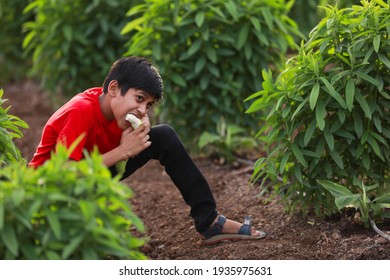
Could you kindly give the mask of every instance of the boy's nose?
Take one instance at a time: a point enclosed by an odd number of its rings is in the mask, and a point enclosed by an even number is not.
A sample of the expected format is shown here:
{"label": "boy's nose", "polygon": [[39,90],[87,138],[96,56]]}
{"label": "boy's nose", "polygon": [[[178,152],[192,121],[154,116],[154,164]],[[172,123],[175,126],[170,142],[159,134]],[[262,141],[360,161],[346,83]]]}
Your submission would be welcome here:
{"label": "boy's nose", "polygon": [[143,105],[141,105],[137,108],[138,112],[142,115],[140,116],[144,116],[147,112],[146,104],[145,106]]}

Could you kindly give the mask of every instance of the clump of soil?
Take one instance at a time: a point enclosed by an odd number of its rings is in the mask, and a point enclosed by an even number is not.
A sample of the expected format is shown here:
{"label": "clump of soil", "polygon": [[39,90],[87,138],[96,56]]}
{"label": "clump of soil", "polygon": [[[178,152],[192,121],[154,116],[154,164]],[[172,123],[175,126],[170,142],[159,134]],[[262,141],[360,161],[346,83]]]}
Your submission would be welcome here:
{"label": "clump of soil", "polygon": [[[285,213],[282,205],[277,198],[270,199],[266,196],[257,199],[258,189],[249,187],[248,183],[252,170],[251,166],[247,165],[236,167],[215,164],[208,158],[196,158],[195,162],[208,180],[218,204],[218,210],[228,218],[242,220],[245,215],[251,216],[255,227],[264,230],[267,234],[266,238],[256,241],[245,241],[227,242],[209,246],[203,246],[189,216],[189,208],[183,201],[179,193],[162,167],[156,162],[150,162],[123,182],[133,189],[135,195],[130,201],[136,214],[144,221],[146,232],[141,235],[149,240],[141,249],[150,259],[239,260],[261,259],[282,260],[294,260],[317,259],[325,260],[342,259],[390,259],[390,242],[379,236],[371,229],[367,229],[353,223],[353,214],[341,214],[325,220],[314,217],[291,216]],[[7,85],[4,89],[4,98],[10,100],[5,105],[12,105],[10,112],[27,122],[31,128],[23,131],[24,137],[15,141],[26,160],[30,160],[39,141],[43,126],[54,110],[47,95],[33,82],[27,81],[22,83]],[[390,224],[381,224],[381,230],[390,231]]]}

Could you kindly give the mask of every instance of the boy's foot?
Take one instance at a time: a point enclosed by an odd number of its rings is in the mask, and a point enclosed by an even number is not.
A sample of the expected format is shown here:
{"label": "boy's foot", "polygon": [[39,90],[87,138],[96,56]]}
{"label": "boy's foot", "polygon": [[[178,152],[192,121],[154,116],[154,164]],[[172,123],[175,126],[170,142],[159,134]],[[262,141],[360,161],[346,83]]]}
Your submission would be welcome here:
{"label": "boy's foot", "polygon": [[204,238],[204,244],[208,245],[217,243],[222,241],[229,240],[249,240],[260,239],[266,236],[265,232],[259,230],[255,230],[251,225],[250,218],[245,216],[245,220],[243,224],[226,218],[222,215],[218,215],[209,228],[205,232],[201,233]]}

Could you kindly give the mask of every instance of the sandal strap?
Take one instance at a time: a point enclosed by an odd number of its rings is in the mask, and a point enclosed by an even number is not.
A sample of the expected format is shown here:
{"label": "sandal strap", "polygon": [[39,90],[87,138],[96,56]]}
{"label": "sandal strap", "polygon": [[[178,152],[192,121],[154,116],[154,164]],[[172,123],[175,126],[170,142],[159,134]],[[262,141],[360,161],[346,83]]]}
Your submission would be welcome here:
{"label": "sandal strap", "polygon": [[238,232],[238,234],[247,235],[251,235],[251,218],[249,216],[245,216],[243,224]]}
{"label": "sandal strap", "polygon": [[214,236],[222,233],[222,229],[226,221],[226,217],[222,215],[219,215],[216,223],[210,227],[205,231],[201,234],[207,239],[210,238]]}

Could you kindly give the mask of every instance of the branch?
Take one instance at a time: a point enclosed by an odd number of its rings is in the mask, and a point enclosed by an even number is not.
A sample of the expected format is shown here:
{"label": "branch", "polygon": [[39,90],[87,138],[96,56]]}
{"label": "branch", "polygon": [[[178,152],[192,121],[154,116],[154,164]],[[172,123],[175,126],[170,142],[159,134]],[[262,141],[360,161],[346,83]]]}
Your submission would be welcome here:
{"label": "branch", "polygon": [[371,219],[370,220],[370,224],[376,233],[378,234],[389,241],[390,241],[390,235],[387,234],[382,231],[376,226],[375,222]]}

